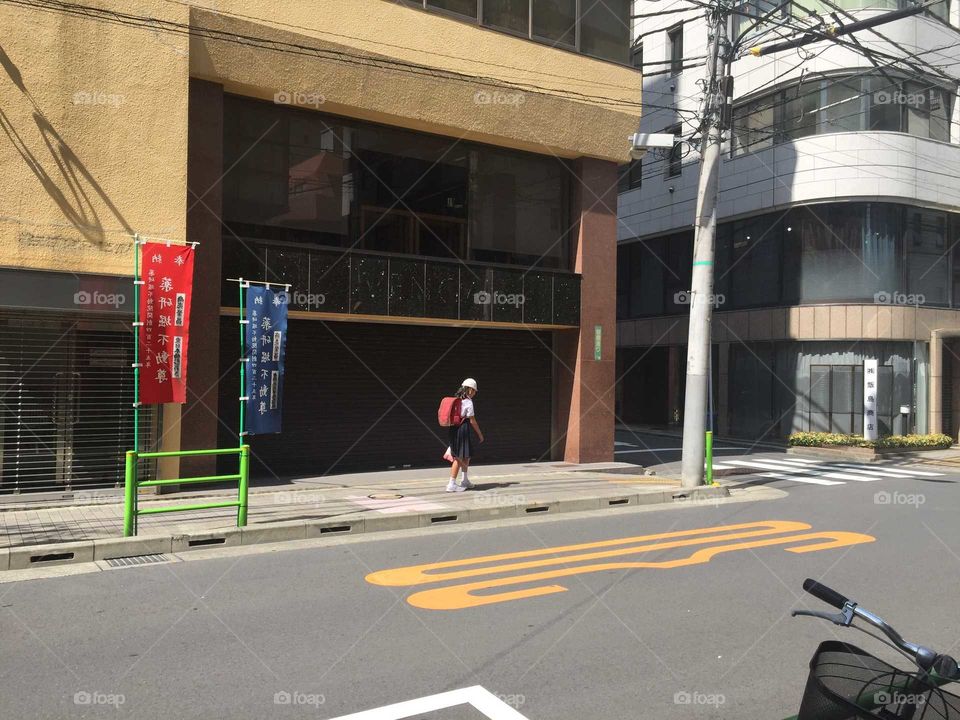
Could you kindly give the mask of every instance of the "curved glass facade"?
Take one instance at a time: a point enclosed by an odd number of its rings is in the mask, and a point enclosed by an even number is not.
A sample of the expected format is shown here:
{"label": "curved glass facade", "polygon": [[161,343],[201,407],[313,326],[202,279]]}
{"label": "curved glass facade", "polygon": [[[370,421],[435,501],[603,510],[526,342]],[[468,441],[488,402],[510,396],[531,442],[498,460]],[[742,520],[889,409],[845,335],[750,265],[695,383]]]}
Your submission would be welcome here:
{"label": "curved glass facade", "polygon": [[[715,288],[717,310],[843,302],[960,307],[960,215],[891,203],[846,202],[810,205],[720,224],[717,237]],[[622,243],[618,249],[617,309],[620,319],[688,313],[687,291],[690,286],[693,233],[688,231],[665,237]]]}
{"label": "curved glass facade", "polygon": [[801,80],[734,107],[730,149],[734,157],[812,135],[857,131],[901,132],[920,137],[947,142],[951,140],[950,121],[954,99],[954,93],[935,83],[895,78],[875,72],[849,74]]}

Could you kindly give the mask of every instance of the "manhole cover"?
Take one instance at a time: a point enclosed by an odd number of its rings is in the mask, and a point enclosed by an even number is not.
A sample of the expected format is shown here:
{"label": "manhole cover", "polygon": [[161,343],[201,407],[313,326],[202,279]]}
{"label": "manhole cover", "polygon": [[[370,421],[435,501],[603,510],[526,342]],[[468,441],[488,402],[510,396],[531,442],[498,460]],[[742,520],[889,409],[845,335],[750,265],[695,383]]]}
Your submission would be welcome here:
{"label": "manhole cover", "polygon": [[378,494],[372,494],[367,496],[371,499],[378,500],[396,500],[401,499],[404,497],[402,494],[380,493]]}
{"label": "manhole cover", "polygon": [[121,567],[136,566],[164,562],[168,560],[167,556],[163,554],[149,554],[145,555],[107,559],[106,562],[111,567]]}

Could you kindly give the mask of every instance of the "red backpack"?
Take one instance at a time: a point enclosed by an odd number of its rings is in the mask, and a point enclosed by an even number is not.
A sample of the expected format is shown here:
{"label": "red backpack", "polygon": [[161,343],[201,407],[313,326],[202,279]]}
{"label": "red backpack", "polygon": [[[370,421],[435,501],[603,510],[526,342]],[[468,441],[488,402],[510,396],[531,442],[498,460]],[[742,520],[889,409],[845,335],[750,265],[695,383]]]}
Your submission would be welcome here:
{"label": "red backpack", "polygon": [[441,401],[438,411],[438,422],[441,427],[459,426],[462,422],[461,411],[462,404],[460,398],[454,397],[444,397]]}

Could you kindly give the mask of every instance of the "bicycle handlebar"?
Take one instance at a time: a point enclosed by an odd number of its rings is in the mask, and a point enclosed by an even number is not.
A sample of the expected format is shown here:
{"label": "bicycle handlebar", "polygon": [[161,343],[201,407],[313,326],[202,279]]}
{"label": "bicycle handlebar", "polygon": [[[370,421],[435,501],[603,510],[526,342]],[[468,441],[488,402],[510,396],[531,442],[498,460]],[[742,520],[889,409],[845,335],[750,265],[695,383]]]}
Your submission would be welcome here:
{"label": "bicycle handlebar", "polygon": [[808,578],[803,582],[803,589],[824,602],[838,609],[842,609],[850,601],[838,592],[812,579]]}
{"label": "bicycle handlebar", "polygon": [[861,607],[838,592],[808,577],[803,584],[803,589],[823,601],[843,611],[842,613],[835,616],[826,614],[808,613],[828,619],[839,625],[850,626],[854,618],[860,618],[882,631],[899,650],[913,658],[918,667],[925,671],[933,669],[942,677],[952,679],[960,679],[960,670],[952,657],[939,655],[929,648],[907,641],[891,626],[886,623],[882,618],[866,609]]}

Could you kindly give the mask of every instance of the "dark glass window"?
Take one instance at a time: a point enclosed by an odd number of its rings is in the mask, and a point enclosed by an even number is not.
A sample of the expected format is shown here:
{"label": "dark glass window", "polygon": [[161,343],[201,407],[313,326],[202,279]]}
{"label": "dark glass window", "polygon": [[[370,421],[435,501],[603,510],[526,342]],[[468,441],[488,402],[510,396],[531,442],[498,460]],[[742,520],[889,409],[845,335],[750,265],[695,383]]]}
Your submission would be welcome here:
{"label": "dark glass window", "polygon": [[[723,296],[723,310],[803,304],[838,303],[948,307],[960,306],[960,215],[890,203],[837,202],[794,207],[786,213],[778,212],[720,224],[717,231],[714,292]],[[680,294],[689,289],[692,232],[620,244],[618,262],[629,264],[618,268],[620,307],[627,317],[674,314],[685,301]]]}
{"label": "dark glass window", "polygon": [[600,2],[582,2],[581,14],[580,47],[583,53],[623,63],[629,63],[630,33],[630,14],[631,0],[604,0]]}
{"label": "dark glass window", "polygon": [[477,18],[477,0],[427,0],[427,8],[434,8],[467,16],[473,18]]}
{"label": "dark glass window", "polygon": [[533,36],[569,46],[574,46],[576,42],[576,0],[533,0],[532,7],[533,24],[532,29]]}
{"label": "dark glass window", "polygon": [[735,108],[733,113],[732,152],[734,156],[740,155],[748,152],[754,152],[773,146],[774,136],[774,109],[776,96],[759,99]]}
{"label": "dark glass window", "polygon": [[871,76],[835,77],[813,80],[751,100],[734,108],[731,153],[735,156],[769,147],[771,143],[790,141],[811,135],[862,130],[899,132],[946,142],[950,142],[950,121],[955,94],[946,89],[929,83],[907,81],[876,74]]}
{"label": "dark glass window", "polygon": [[867,79],[867,86],[869,90],[868,101],[869,105],[867,129],[879,131],[901,131],[901,106],[895,101],[901,90],[899,83],[880,76],[875,76]]}
{"label": "dark glass window", "polygon": [[642,70],[643,66],[644,52],[643,42],[633,46],[631,54],[631,65],[634,67]]}
{"label": "dark glass window", "polygon": [[677,74],[681,72],[683,68],[683,24],[682,22],[667,30],[667,40],[668,58],[670,62],[669,67],[671,74]]}
{"label": "dark glass window", "polygon": [[483,7],[483,24],[498,28],[502,28],[527,35],[529,27],[529,20],[530,4],[529,0],[484,0]]}
{"label": "dark glass window", "polygon": [[775,215],[766,215],[732,223],[729,234],[731,265],[731,278],[728,302],[737,307],[752,307],[777,304],[780,299],[781,240],[779,226]]}
{"label": "dark glass window", "polygon": [[642,186],[642,160],[634,160],[626,164],[618,167],[618,192],[624,192],[629,190],[638,188]]}
{"label": "dark glass window", "polygon": [[240,237],[364,249],[385,252],[466,259],[566,269],[569,262],[569,168],[557,158],[509,151],[386,126],[337,118],[319,113],[229,96],[225,101],[224,161],[223,214],[225,224]]}
{"label": "dark glass window", "polygon": [[[666,168],[666,178],[672,178],[682,174],[683,146],[679,138],[676,141],[668,154]],[[681,125],[675,125],[665,130],[664,132],[679,136],[681,130]]]}
{"label": "dark glass window", "polygon": [[470,241],[474,259],[493,262],[504,262],[551,267],[566,267],[569,223],[566,202],[566,184],[567,174],[557,160],[490,150],[470,152],[471,181],[468,199]]}
{"label": "dark glass window", "polygon": [[813,81],[804,83],[796,88],[785,91],[784,101],[780,107],[781,112],[780,129],[783,139],[787,141],[799,139],[817,133],[817,111],[820,105],[820,82]]}
{"label": "dark glass window", "polygon": [[916,297],[920,304],[945,306],[949,304],[949,264],[947,260],[947,214],[915,208],[911,208],[906,211],[906,221],[904,225],[904,244],[906,252],[907,292]]}

